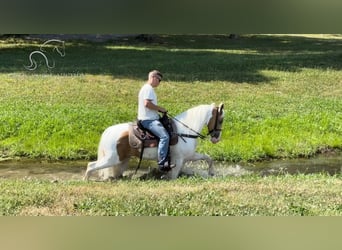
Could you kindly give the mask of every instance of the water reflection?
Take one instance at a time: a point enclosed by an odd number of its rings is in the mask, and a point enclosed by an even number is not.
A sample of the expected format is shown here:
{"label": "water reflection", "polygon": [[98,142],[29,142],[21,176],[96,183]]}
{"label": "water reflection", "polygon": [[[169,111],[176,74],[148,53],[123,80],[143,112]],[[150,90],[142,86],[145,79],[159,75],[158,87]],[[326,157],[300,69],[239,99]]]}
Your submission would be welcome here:
{"label": "water reflection", "polygon": [[307,174],[320,173],[324,173],[332,175],[341,174],[342,172],[342,153],[337,155],[325,156],[319,156],[314,158],[308,159],[302,159],[280,160],[267,162],[263,163],[259,163],[255,164],[255,171],[259,171],[262,175],[277,174],[285,173],[292,174],[296,174],[300,173]]}
{"label": "water reflection", "polygon": [[38,179],[42,179],[55,180],[62,179],[77,180],[81,179],[83,174],[85,170],[86,162],[82,161],[60,161],[56,162],[31,160],[26,159],[24,160],[9,160],[0,162],[0,178],[12,178],[23,179],[21,178],[29,179],[33,178]]}

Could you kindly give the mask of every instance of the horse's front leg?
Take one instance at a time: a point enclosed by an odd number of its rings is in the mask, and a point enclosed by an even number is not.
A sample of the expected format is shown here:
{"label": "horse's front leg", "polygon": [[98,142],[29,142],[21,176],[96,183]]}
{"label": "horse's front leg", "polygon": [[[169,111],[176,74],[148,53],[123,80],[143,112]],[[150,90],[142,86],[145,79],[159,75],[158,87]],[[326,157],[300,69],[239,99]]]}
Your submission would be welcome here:
{"label": "horse's front leg", "polygon": [[179,176],[180,172],[183,167],[184,163],[184,159],[180,157],[173,157],[175,156],[171,157],[171,164],[173,164],[176,166],[170,170],[172,171],[167,172],[163,177],[169,180],[173,180],[177,178]]}
{"label": "horse's front leg", "polygon": [[208,166],[208,172],[209,176],[214,176],[215,172],[213,166],[213,161],[208,155],[202,154],[195,152],[193,156],[186,161],[196,161],[203,160],[207,162]]}

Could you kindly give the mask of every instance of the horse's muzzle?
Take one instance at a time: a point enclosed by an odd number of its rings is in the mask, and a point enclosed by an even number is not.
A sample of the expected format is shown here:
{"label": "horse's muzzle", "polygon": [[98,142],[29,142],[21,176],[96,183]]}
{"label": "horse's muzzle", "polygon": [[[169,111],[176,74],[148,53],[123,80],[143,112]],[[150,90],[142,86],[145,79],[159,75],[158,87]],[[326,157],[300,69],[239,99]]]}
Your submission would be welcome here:
{"label": "horse's muzzle", "polygon": [[214,144],[218,143],[220,140],[220,139],[215,137],[211,137],[211,142]]}

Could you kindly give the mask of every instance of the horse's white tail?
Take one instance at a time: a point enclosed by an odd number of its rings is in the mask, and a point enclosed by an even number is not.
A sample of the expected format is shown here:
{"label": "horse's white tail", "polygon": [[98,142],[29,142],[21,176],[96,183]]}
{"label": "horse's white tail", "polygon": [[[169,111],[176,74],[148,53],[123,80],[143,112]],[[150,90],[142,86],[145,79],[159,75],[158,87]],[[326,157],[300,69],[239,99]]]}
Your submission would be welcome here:
{"label": "horse's white tail", "polygon": [[106,129],[102,134],[98,148],[98,156],[97,161],[92,162],[88,163],[86,173],[84,179],[88,179],[91,173],[99,169],[99,176],[103,179],[107,179],[111,176],[116,177],[122,175],[123,170],[123,165],[127,162],[124,158],[121,162],[117,151],[117,142],[119,141],[120,137],[124,132],[128,130],[128,124],[126,123],[124,124],[120,124],[112,126]]}

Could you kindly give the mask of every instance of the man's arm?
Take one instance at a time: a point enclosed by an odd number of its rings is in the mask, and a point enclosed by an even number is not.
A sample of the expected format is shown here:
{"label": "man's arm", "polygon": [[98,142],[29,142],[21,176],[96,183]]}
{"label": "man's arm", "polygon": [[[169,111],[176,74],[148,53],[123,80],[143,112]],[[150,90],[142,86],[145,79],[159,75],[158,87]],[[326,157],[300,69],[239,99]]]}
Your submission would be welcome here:
{"label": "man's arm", "polygon": [[166,113],[167,111],[167,110],[160,106],[153,104],[154,103],[150,100],[146,99],[144,101],[144,106],[152,110],[155,110],[159,112]]}

